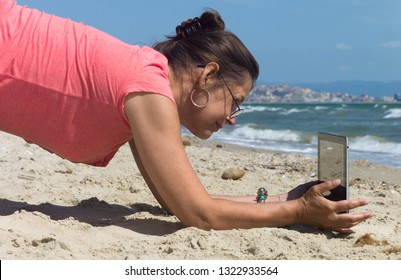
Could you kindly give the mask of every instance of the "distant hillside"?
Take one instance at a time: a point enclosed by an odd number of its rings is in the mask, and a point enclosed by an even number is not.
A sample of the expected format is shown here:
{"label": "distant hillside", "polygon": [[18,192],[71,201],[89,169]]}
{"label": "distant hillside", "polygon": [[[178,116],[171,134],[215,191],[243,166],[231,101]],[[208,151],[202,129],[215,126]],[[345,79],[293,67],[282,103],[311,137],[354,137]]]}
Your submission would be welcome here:
{"label": "distant hillside", "polygon": [[[335,92],[346,93],[357,96],[362,95],[368,95],[373,97],[392,96],[397,93],[401,93],[401,81],[385,82],[367,81],[363,81],[356,80],[352,81],[341,81],[322,83],[288,83],[288,85],[301,87],[305,88],[309,88],[317,92]],[[266,83],[269,84],[276,84],[274,83]]]}

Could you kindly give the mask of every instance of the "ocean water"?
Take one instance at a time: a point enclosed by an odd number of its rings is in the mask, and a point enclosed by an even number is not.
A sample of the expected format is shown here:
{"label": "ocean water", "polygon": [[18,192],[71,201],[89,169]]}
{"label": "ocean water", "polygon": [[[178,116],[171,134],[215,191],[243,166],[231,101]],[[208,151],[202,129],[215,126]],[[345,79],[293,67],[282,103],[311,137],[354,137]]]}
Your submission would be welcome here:
{"label": "ocean water", "polygon": [[226,126],[210,138],[217,140],[230,143],[288,153],[313,155],[317,157],[317,131],[344,135],[349,138],[349,149],[350,160],[364,159],[387,166],[401,168],[401,104],[276,104],[248,105],[242,105],[245,111],[238,119],[235,126]]}

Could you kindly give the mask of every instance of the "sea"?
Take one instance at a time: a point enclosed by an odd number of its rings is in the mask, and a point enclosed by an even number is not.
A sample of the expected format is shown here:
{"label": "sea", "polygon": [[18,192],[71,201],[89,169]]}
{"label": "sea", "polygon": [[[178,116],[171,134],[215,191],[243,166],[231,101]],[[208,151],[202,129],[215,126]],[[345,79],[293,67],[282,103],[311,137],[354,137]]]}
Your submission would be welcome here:
{"label": "sea", "polygon": [[401,104],[392,104],[256,104],[243,104],[244,113],[238,118],[235,126],[226,126],[217,133],[213,134],[212,139],[228,143],[286,153],[317,156],[317,132],[323,132],[347,136],[349,141],[349,154],[350,160],[366,160],[386,166],[401,168]]}

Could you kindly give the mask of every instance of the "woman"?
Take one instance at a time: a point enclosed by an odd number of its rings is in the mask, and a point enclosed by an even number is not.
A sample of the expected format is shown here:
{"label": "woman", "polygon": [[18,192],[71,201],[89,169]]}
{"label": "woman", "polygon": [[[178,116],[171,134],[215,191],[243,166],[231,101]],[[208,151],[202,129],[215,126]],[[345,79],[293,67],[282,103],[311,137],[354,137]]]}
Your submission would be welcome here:
{"label": "woman", "polygon": [[177,216],[185,225],[208,229],[223,229],[280,226],[299,223],[318,226],[341,232],[351,232],[351,227],[374,215],[370,212],[337,214],[367,204],[364,199],[336,202],[328,201],[321,194],[339,185],[339,180],[325,182],[302,191],[303,187],[297,188],[287,194],[263,197],[256,201],[254,196],[245,197],[213,196],[207,193],[190,164],[182,144],[180,125],[183,125],[199,138],[206,139],[225,125],[234,125],[241,112],[240,105],[246,98],[258,76],[258,63],[238,38],[226,30],[220,15],[214,11],[207,11],[198,18],[191,19],[176,27],[176,36],[169,37],[167,41],[156,44],[154,49],[129,45],[91,27],[20,6],[13,0],[0,0],[0,129],[19,136],[71,161],[105,167],[124,143],[129,142],[136,162],[149,187],[162,206],[169,212]]}

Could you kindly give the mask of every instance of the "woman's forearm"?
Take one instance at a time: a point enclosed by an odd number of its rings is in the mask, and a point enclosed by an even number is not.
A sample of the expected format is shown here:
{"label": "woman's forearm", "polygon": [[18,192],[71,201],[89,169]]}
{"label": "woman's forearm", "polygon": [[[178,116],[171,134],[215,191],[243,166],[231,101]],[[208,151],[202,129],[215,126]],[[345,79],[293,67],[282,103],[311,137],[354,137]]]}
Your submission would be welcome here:
{"label": "woman's forearm", "polygon": [[[257,195],[251,196],[252,195],[244,196],[224,195],[211,195],[212,198],[218,199],[222,199],[239,202],[253,203],[257,203],[256,196]],[[268,196],[265,203],[273,202],[286,201],[288,196],[287,192],[283,194],[281,194]]]}
{"label": "woman's forearm", "polygon": [[299,222],[299,217],[298,200],[289,201],[275,202],[256,203],[255,197],[252,205],[248,202],[251,197],[241,197],[248,200],[247,202],[242,202],[218,198],[215,198],[208,212],[214,214],[210,215],[205,214],[207,223],[204,225],[204,229],[222,229],[245,228],[270,227],[274,227],[294,224]]}

